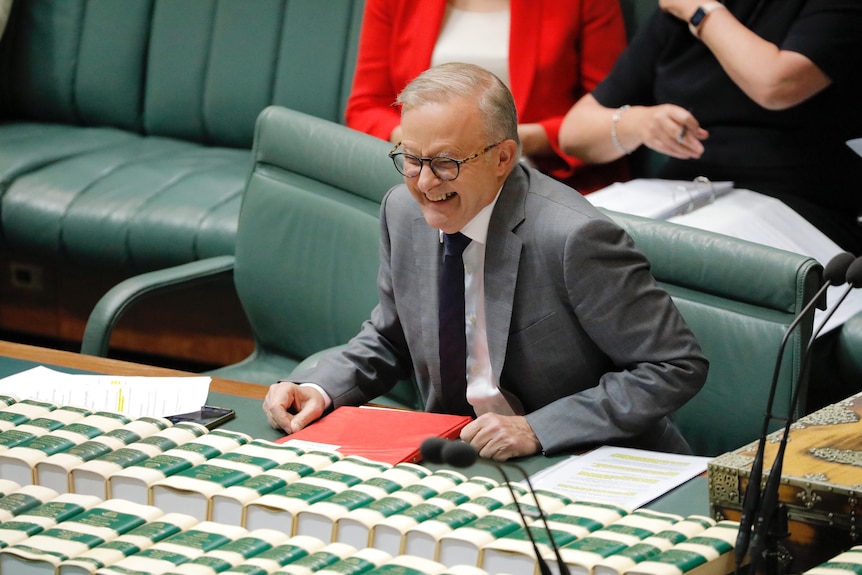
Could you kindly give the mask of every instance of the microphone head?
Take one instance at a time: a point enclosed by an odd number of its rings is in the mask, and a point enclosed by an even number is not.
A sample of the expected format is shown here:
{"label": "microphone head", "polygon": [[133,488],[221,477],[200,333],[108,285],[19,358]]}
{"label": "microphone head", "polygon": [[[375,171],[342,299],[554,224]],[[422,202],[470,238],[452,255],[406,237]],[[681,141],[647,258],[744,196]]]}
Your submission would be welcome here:
{"label": "microphone head", "polygon": [[429,463],[440,464],[445,462],[442,452],[443,448],[450,442],[440,437],[435,436],[425,439],[420,446],[420,453],[423,460]]}
{"label": "microphone head", "polygon": [[862,287],[862,257],[857,257],[848,267],[846,274],[846,281],[854,288]]}
{"label": "microphone head", "polygon": [[847,281],[847,270],[856,258],[852,253],[845,251],[834,256],[826,265],[824,269],[824,277],[825,281],[834,286],[841,285]]}
{"label": "microphone head", "polygon": [[443,462],[456,468],[464,468],[469,467],[477,461],[478,455],[474,448],[467,443],[462,441],[448,441],[442,450],[442,456]]}

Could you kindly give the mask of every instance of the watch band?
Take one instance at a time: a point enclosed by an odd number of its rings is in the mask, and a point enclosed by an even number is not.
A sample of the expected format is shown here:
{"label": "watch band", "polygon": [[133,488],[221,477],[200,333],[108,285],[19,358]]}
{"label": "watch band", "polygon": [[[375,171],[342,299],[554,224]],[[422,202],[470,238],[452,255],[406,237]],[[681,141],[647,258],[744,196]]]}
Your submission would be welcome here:
{"label": "watch band", "polygon": [[716,1],[712,1],[699,6],[690,19],[688,24],[690,32],[697,38],[700,38],[700,30],[707,16],[712,12],[719,9],[724,9],[727,7],[720,2]]}

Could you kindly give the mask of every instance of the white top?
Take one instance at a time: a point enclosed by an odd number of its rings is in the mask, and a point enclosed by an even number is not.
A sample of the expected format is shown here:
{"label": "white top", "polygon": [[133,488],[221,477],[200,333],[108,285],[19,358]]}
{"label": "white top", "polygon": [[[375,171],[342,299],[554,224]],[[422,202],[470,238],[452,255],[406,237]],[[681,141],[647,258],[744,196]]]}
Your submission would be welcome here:
{"label": "white top", "polygon": [[447,6],[442,27],[433,52],[431,66],[449,62],[462,62],[478,65],[494,73],[509,87],[509,55],[510,11],[506,10],[490,12],[476,12],[457,9]]}

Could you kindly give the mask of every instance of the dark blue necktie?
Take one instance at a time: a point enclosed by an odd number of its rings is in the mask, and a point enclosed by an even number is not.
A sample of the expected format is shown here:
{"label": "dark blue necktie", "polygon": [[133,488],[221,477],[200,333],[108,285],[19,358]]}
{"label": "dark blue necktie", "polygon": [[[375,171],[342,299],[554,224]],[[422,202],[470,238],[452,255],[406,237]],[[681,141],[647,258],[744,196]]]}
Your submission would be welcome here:
{"label": "dark blue necktie", "polygon": [[460,233],[454,234],[444,234],[444,255],[440,278],[439,317],[439,347],[440,365],[443,399],[447,412],[462,415],[474,415],[474,411],[466,399],[466,363],[467,359],[465,317],[465,280],[462,253],[470,242],[470,238]]}

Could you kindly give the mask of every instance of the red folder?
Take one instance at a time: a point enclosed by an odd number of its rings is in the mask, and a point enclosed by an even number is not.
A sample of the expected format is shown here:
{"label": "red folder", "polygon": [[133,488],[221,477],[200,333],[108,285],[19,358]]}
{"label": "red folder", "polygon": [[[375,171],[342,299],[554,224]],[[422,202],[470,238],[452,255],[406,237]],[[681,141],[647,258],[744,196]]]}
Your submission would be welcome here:
{"label": "red folder", "polygon": [[392,464],[421,461],[420,446],[426,438],[436,436],[451,439],[458,438],[463,427],[472,420],[467,416],[422,412],[390,408],[342,406],[302,430],[279,439],[278,443],[298,440],[335,446],[336,450],[345,455],[358,455],[373,460]]}

